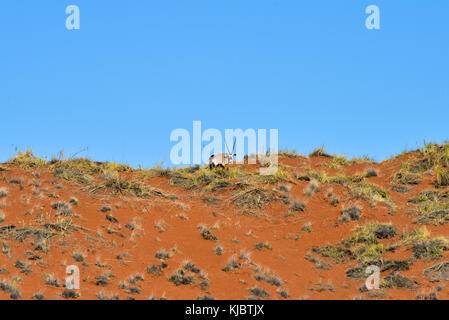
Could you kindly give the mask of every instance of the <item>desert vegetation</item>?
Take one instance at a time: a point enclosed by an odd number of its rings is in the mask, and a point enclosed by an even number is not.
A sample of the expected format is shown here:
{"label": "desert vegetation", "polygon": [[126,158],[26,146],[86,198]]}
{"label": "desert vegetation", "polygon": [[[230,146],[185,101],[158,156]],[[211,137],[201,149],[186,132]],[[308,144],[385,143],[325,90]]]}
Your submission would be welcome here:
{"label": "desert vegetation", "polygon": [[[31,151],[21,152],[0,166],[0,246],[2,250],[0,264],[0,299],[111,299],[317,299],[448,299],[447,290],[436,290],[443,280],[449,279],[449,235],[446,231],[449,218],[449,144],[426,143],[422,148],[402,154],[378,163],[368,157],[348,159],[344,156],[330,154],[322,147],[305,156],[289,149],[279,152],[279,168],[274,175],[261,176],[258,169],[270,165],[264,163],[233,165],[212,170],[204,166],[168,168],[161,165],[145,169],[109,162],[98,162],[85,158],[66,158],[61,154],[49,160],[37,157]],[[366,268],[374,265],[380,269],[381,289],[374,291],[365,288]],[[80,270],[80,289],[65,288],[66,268],[75,264]]]}

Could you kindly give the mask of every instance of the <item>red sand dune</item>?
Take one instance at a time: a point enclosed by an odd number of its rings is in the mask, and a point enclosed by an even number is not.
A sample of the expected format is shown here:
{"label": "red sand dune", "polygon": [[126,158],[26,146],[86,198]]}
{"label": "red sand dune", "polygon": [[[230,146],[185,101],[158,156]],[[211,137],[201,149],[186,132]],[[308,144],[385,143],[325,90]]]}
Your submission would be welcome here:
{"label": "red sand dune", "polygon": [[[2,247],[0,258],[0,299],[29,299],[33,298],[56,299],[130,299],[195,299],[199,298],[232,299],[445,299],[449,298],[444,263],[449,260],[446,239],[449,235],[445,217],[449,218],[447,175],[448,146],[428,145],[421,151],[407,153],[380,163],[363,160],[349,162],[337,157],[320,154],[308,157],[291,154],[280,155],[280,169],[276,177],[260,177],[257,172],[258,165],[244,165],[210,171],[204,167],[195,172],[167,170],[132,170],[86,161],[38,161],[29,152],[0,166],[0,240]],[[381,286],[379,290],[364,290],[366,275],[351,278],[346,272],[357,267],[363,269],[371,263],[381,267]],[[358,232],[355,228],[371,223],[391,223],[395,231],[384,235],[374,232],[353,237],[353,246],[341,242]],[[67,265],[78,265],[80,272],[80,289],[71,291],[64,288]],[[426,197],[421,191],[434,190],[433,198]],[[408,201],[421,194],[420,200]]]}

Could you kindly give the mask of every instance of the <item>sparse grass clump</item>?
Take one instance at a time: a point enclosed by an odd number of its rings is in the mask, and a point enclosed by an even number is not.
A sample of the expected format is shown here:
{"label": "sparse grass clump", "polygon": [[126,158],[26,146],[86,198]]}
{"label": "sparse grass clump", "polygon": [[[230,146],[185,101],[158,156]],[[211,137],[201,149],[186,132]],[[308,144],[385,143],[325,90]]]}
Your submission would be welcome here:
{"label": "sparse grass clump", "polygon": [[53,172],[56,177],[69,181],[78,183],[87,184],[91,182],[92,178],[86,174],[86,170],[82,170],[84,169],[78,165],[76,165],[80,162],[59,162],[54,168]]}
{"label": "sparse grass clump", "polygon": [[326,183],[331,182],[330,179],[325,171],[316,171],[311,169],[307,169],[306,174],[307,178],[306,180],[303,176],[300,176],[301,179],[305,179],[304,181],[310,181],[315,180],[321,183]]}
{"label": "sparse grass clump", "polygon": [[234,167],[218,168],[211,170],[205,167],[191,167],[189,168],[183,168],[170,171],[169,175],[170,177],[169,183],[173,185],[180,186],[187,190],[197,189],[198,188],[203,187],[207,190],[215,191],[217,189],[224,188],[230,185],[228,180],[233,179],[249,177],[249,175],[242,172],[240,167]]}
{"label": "sparse grass clump", "polygon": [[62,286],[59,283],[58,279],[57,279],[52,275],[50,275],[46,274],[45,276],[44,274],[45,280],[45,284],[51,286],[58,287],[58,288]]}
{"label": "sparse grass clump", "polygon": [[346,156],[342,155],[332,156],[332,160],[327,163],[326,163],[325,167],[330,168],[338,168],[341,166],[348,166],[351,164],[350,161],[348,161]]}
{"label": "sparse grass clump", "polygon": [[185,262],[184,260],[183,267],[184,269],[193,273],[198,274],[202,271],[194,265],[191,261],[187,260]]}
{"label": "sparse grass clump", "polygon": [[334,155],[330,157],[333,159],[324,165],[326,166],[324,167],[331,168],[338,168],[342,166],[347,166],[355,164],[365,163],[369,163],[372,164],[376,162],[368,156],[360,157],[354,157],[350,160],[349,161],[345,155]]}
{"label": "sparse grass clump", "polygon": [[403,169],[397,173],[393,176],[393,181],[397,183],[400,183],[406,185],[416,185],[421,183],[422,181],[421,177],[419,174],[411,172],[407,172],[407,171]]}
{"label": "sparse grass clump", "polygon": [[155,256],[157,259],[161,259],[165,260],[170,258],[171,257],[171,253],[170,252],[165,250],[166,249],[160,249],[159,251],[158,249],[158,252],[156,252]]}
{"label": "sparse grass clump", "polygon": [[286,289],[282,289],[278,291],[279,294],[282,298],[286,299],[290,297],[290,296],[287,290]]}
{"label": "sparse grass clump", "polygon": [[107,214],[105,215],[107,216],[105,216],[107,220],[113,223],[118,223],[119,221],[118,219],[111,215]]}
{"label": "sparse grass clump", "polygon": [[365,172],[365,175],[363,175],[367,178],[374,177],[378,176],[379,172],[378,173],[378,169],[374,168],[370,167],[372,168],[368,168]]}
{"label": "sparse grass clump", "polygon": [[10,180],[9,181],[10,184],[15,184],[22,185],[24,181],[22,178],[14,178]]}
{"label": "sparse grass clump", "polygon": [[52,209],[57,210],[56,216],[70,216],[72,215],[72,211],[70,205],[64,202],[56,202],[51,205]]}
{"label": "sparse grass clump", "polygon": [[251,294],[257,297],[263,298],[268,297],[271,295],[266,291],[265,290],[260,288],[256,286],[257,287],[250,288],[249,290]]}
{"label": "sparse grass clump", "polygon": [[412,190],[408,187],[404,185],[398,185],[396,184],[391,187],[393,191],[401,193],[406,193],[411,191]]}
{"label": "sparse grass clump", "polygon": [[77,158],[75,159],[69,159],[65,160],[61,159],[53,159],[50,163],[54,171],[54,175],[65,180],[86,184],[92,182],[92,175],[96,175],[121,172],[130,172],[134,170],[133,168],[127,165],[110,162],[96,162],[86,158]]}
{"label": "sparse grass clump", "polygon": [[354,230],[357,231],[349,237],[343,240],[342,244],[349,248],[353,257],[358,261],[362,263],[369,263],[373,261],[378,261],[388,248],[388,247],[378,241],[381,239],[389,239],[394,237],[397,232],[395,227],[391,224],[376,223],[373,223],[358,227]]}
{"label": "sparse grass clump", "polygon": [[449,261],[443,261],[445,262],[438,263],[428,268],[423,271],[424,275],[430,280],[449,280]]}
{"label": "sparse grass clump", "polygon": [[21,294],[19,290],[15,287],[13,283],[8,283],[4,281],[0,282],[0,290],[1,290],[5,292],[10,293],[10,298],[15,300],[20,299],[21,299]]}
{"label": "sparse grass clump", "polygon": [[332,196],[330,203],[332,206],[336,207],[339,203],[339,198],[335,196]]}
{"label": "sparse grass clump", "polygon": [[339,220],[344,222],[348,222],[352,220],[359,220],[361,219],[361,215],[360,214],[362,211],[361,207],[357,205],[354,205],[341,211],[341,216],[339,219]]}
{"label": "sparse grass clump", "polygon": [[83,253],[75,252],[72,256],[75,261],[79,262],[83,262],[85,259],[85,255]]}
{"label": "sparse grass clump", "polygon": [[133,231],[136,227],[137,226],[133,223],[132,222],[125,224],[125,227],[130,230]]}
{"label": "sparse grass clump", "polygon": [[310,223],[306,223],[306,224],[302,226],[301,231],[306,232],[310,232],[308,233],[312,232],[312,224]]}
{"label": "sparse grass clump", "polygon": [[163,275],[162,274],[162,266],[158,265],[152,265],[147,267],[147,273],[150,274],[157,276]]}
{"label": "sparse grass clump", "polygon": [[427,295],[420,293],[416,295],[416,299],[421,300],[440,300],[437,295],[437,292],[431,292]]}
{"label": "sparse grass clump", "polygon": [[45,224],[41,225],[47,229],[52,229],[59,232],[69,234],[80,229],[85,230],[84,228],[74,224],[72,220],[69,218],[65,218],[67,219],[58,219],[56,222],[52,223],[43,223]]}
{"label": "sparse grass clump", "polygon": [[265,175],[258,175],[258,174],[250,176],[250,183],[265,184],[275,184],[281,182],[288,182],[295,183],[294,179],[293,178],[286,167],[282,165],[278,165],[276,170],[273,174]]}
{"label": "sparse grass clump", "polygon": [[330,205],[336,207],[340,202],[340,201],[337,196],[334,195],[332,191],[328,191],[327,195],[324,198],[324,200],[326,200],[330,199]]}
{"label": "sparse grass clump", "polygon": [[205,296],[199,296],[198,295],[197,300],[215,300],[215,298],[211,296],[207,295],[203,295]]}
{"label": "sparse grass clump", "polygon": [[418,204],[417,208],[413,211],[419,216],[414,220],[415,223],[441,225],[446,223],[449,219],[449,201],[447,192],[440,192],[433,190],[427,190],[420,193],[415,197],[408,200],[409,203]]}
{"label": "sparse grass clump", "polygon": [[360,182],[354,184],[349,188],[354,197],[358,199],[363,199],[368,201],[377,202],[386,202],[390,197],[388,191],[372,183],[366,182]]}
{"label": "sparse grass clump", "polygon": [[62,292],[61,296],[66,299],[75,299],[79,297],[80,295],[79,293],[74,290],[70,289],[66,289]]}
{"label": "sparse grass clump", "polygon": [[311,197],[317,192],[321,191],[320,190],[319,182],[317,180],[313,179],[314,180],[311,180],[304,191],[304,194]]}
{"label": "sparse grass clump", "polygon": [[240,269],[242,265],[241,264],[236,258],[235,256],[231,256],[233,257],[229,258],[227,265],[223,268],[222,267],[222,271],[227,272],[233,271],[237,269]]}
{"label": "sparse grass clump", "polygon": [[416,287],[415,283],[416,282],[411,279],[403,276],[398,272],[394,272],[390,274],[381,282],[380,287],[383,288],[406,288],[413,289]]}
{"label": "sparse grass clump", "polygon": [[20,273],[28,274],[32,272],[32,270],[30,267],[29,269],[30,263],[17,260],[14,265],[16,268],[21,269]]}
{"label": "sparse grass clump", "polygon": [[308,174],[295,174],[295,178],[300,181],[310,181],[311,179]]}
{"label": "sparse grass clump", "polygon": [[335,288],[333,284],[331,283],[327,283],[317,282],[314,286],[310,287],[309,286],[309,290],[313,291],[324,292],[322,291],[327,291],[334,292],[335,290]]}
{"label": "sparse grass clump", "polygon": [[272,284],[270,285],[278,286],[278,287],[282,286],[282,280],[278,277],[275,275],[267,275],[269,276],[265,279],[267,283]]}
{"label": "sparse grass clump", "polygon": [[49,239],[56,235],[56,234],[45,229],[36,228],[30,227],[17,228],[14,226],[5,226],[0,228],[0,236],[6,239],[13,239],[22,242],[29,236],[32,236],[37,239]]}
{"label": "sparse grass clump", "polygon": [[44,296],[42,293],[36,293],[32,295],[32,299],[39,300],[44,300],[45,297]]}
{"label": "sparse grass clump", "polygon": [[278,152],[278,156],[280,157],[284,157],[293,159],[295,158],[304,157],[304,155],[297,153],[296,150],[290,150],[286,149],[284,150],[279,150]]}
{"label": "sparse grass clump", "polygon": [[[128,286],[124,283],[123,282],[119,284],[119,289],[125,290],[127,294],[140,294],[142,289],[138,287],[132,287]],[[132,297],[127,297],[128,300],[134,300],[134,298]]]}
{"label": "sparse grass clump", "polygon": [[410,232],[404,233],[400,238],[401,242],[399,242],[403,245],[411,244],[429,239],[430,235],[429,231],[424,227],[419,229],[415,228]]}
{"label": "sparse grass clump", "polygon": [[364,226],[360,226],[355,228],[355,233],[348,238],[342,241],[346,246],[351,247],[359,243],[375,244],[378,243],[378,239],[389,239],[394,237],[397,232],[396,228],[393,224],[389,223],[371,223]]}
{"label": "sparse grass clump", "polygon": [[235,195],[231,201],[234,205],[238,207],[253,208],[263,208],[269,203],[281,200],[285,203],[287,203],[290,201],[288,196],[279,192],[275,190],[271,190],[258,187],[255,187],[248,190],[241,191]]}
{"label": "sparse grass clump", "polygon": [[396,211],[396,205],[392,200],[388,191],[377,185],[366,181],[360,181],[362,182],[353,183],[346,185],[352,195],[354,199],[361,199],[366,201],[373,207],[379,202],[384,204],[390,208],[390,214],[394,215]]}
{"label": "sparse grass clump", "polygon": [[441,192],[437,190],[426,190],[421,192],[416,196],[408,200],[408,202],[412,203],[417,204],[430,201],[442,201],[449,200],[449,192]]}
{"label": "sparse grass clump", "polygon": [[342,173],[339,173],[335,175],[330,177],[326,176],[323,177],[323,181],[321,182],[326,182],[340,185],[344,187],[349,187],[352,181],[352,179]]}
{"label": "sparse grass clump", "polygon": [[98,286],[107,286],[109,282],[110,277],[113,277],[114,275],[110,273],[106,273],[95,277],[95,284]]}
{"label": "sparse grass clump", "polygon": [[119,175],[115,172],[109,172],[103,176],[103,183],[98,185],[92,186],[89,191],[93,193],[102,190],[108,190],[115,194],[133,194],[137,197],[142,198],[148,198],[151,196],[155,196],[172,200],[176,199],[176,196],[165,193],[159,190],[146,185],[139,181],[132,181],[126,180]]}
{"label": "sparse grass clump", "polygon": [[161,233],[165,232],[165,228],[169,225],[163,220],[159,220],[155,222],[154,227]]}
{"label": "sparse grass clump", "polygon": [[327,246],[320,248],[313,248],[313,251],[317,253],[322,255],[324,257],[330,258],[333,262],[338,264],[341,263],[345,262],[349,259],[352,258],[352,253],[350,250],[338,247],[328,244]]}
{"label": "sparse grass clump", "polygon": [[430,240],[424,240],[416,242],[413,246],[414,256],[417,258],[422,258],[427,260],[431,260],[438,259],[443,257],[443,252],[449,249],[449,242],[446,238],[442,237],[438,237]]}
{"label": "sparse grass clump", "polygon": [[410,160],[404,163],[401,170],[393,176],[393,179],[404,184],[417,184],[421,182],[420,173],[429,172],[433,169],[436,176],[435,185],[437,186],[445,186],[449,185],[449,175],[448,171],[449,165],[449,143],[446,143],[442,145],[429,143],[425,143],[423,148],[420,149],[418,153],[418,157]]}
{"label": "sparse grass clump", "polygon": [[13,165],[19,165],[21,168],[26,169],[44,167],[47,165],[47,161],[44,159],[39,158],[34,155],[31,150],[27,150],[26,152],[18,152],[16,156],[8,161],[7,163]]}
{"label": "sparse grass clump", "polygon": [[425,209],[421,208],[416,211],[420,216],[413,221],[414,223],[427,224],[442,225],[449,221],[449,210],[448,205],[444,206],[444,210],[435,210],[427,212],[425,212]]}
{"label": "sparse grass clump", "polygon": [[309,154],[309,158],[318,157],[318,156],[325,157],[333,157],[325,151],[324,147],[321,147],[314,150]]}
{"label": "sparse grass clump", "polygon": [[144,281],[144,277],[139,273],[138,273],[134,275],[129,277],[127,281],[131,284],[135,284],[139,281]]}
{"label": "sparse grass clump", "polygon": [[215,254],[218,255],[222,255],[223,251],[222,245],[221,247],[218,243],[215,247]]}
{"label": "sparse grass clump", "polygon": [[179,268],[181,269],[176,270],[168,279],[168,281],[173,282],[176,286],[183,285],[188,285],[194,283],[195,279],[194,276],[189,275],[189,276],[186,275],[183,269]]}
{"label": "sparse grass clump", "polygon": [[434,169],[436,177],[435,185],[436,187],[440,187],[449,186],[449,171],[448,167],[444,167],[441,165],[437,165]]}
{"label": "sparse grass clump", "polygon": [[293,204],[290,208],[291,211],[297,212],[301,211],[302,213],[305,209],[306,205],[305,203],[298,200],[293,203]]}
{"label": "sparse grass clump", "polygon": [[229,187],[233,184],[229,181],[224,179],[217,179],[210,183],[206,189],[204,190],[216,191],[220,189],[224,189]]}
{"label": "sparse grass clump", "polygon": [[203,197],[203,199],[202,199],[205,203],[214,205],[218,203],[220,200],[220,199],[214,196],[208,197],[210,196],[205,196],[207,197]]}
{"label": "sparse grass clump", "polygon": [[424,143],[424,147],[420,149],[419,153],[420,157],[419,159],[415,160],[414,167],[421,170],[421,171],[425,171],[431,169],[435,165],[440,165],[445,167],[449,167],[449,142],[445,142],[444,144],[440,145],[441,144]]}
{"label": "sparse grass clump", "polygon": [[202,225],[199,225],[198,228],[201,232],[201,236],[206,240],[211,240],[215,241],[219,239],[209,230],[209,229]]}
{"label": "sparse grass clump", "polygon": [[104,206],[100,208],[99,211],[104,213],[112,211],[112,208],[109,206]]}
{"label": "sparse grass clump", "polygon": [[271,250],[272,250],[272,249],[271,245],[267,242],[260,242],[255,245],[255,248],[258,250],[262,250],[264,248]]}
{"label": "sparse grass clump", "polygon": [[134,168],[132,166],[124,164],[120,164],[113,162],[105,162],[101,164],[101,171],[104,172],[112,171],[113,172],[133,172],[134,170]]}
{"label": "sparse grass clump", "polygon": [[8,196],[8,192],[6,188],[0,188],[0,198],[3,198]]}
{"label": "sparse grass clump", "polygon": [[163,163],[157,163],[154,168],[152,168],[150,172],[152,177],[161,177],[170,178],[172,174],[172,170],[169,168],[163,168]]}

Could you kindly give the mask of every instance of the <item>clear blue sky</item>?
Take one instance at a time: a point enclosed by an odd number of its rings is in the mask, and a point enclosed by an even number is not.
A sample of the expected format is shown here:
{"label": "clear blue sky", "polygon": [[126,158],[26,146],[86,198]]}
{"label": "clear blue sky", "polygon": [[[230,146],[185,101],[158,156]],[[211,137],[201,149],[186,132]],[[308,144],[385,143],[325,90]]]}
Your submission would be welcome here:
{"label": "clear blue sky", "polygon": [[[101,0],[1,0],[0,5],[0,134],[0,162],[13,155],[15,147],[22,151],[30,147],[37,155],[50,157],[62,150],[68,155],[88,146],[87,155],[96,160],[109,160],[147,167],[164,160],[170,166],[170,132],[177,127],[191,130],[193,120],[201,120],[204,128],[279,128],[279,147],[306,153],[323,144],[329,152],[354,156],[367,154],[378,160],[422,145],[423,140],[441,142],[449,138],[449,0],[397,0],[340,0],[276,0],[109,1]],[[81,30],[69,31],[65,28],[65,8],[71,4],[79,5],[81,13]],[[366,30],[365,25],[365,8],[372,3],[380,7],[381,30]],[[215,113],[213,109],[226,109],[226,113]]]}

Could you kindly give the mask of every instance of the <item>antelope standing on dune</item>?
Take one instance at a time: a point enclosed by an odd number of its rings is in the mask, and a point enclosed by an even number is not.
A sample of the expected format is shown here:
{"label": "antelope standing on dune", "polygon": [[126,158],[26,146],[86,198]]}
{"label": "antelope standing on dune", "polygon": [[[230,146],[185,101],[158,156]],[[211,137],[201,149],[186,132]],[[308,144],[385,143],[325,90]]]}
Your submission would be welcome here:
{"label": "antelope standing on dune", "polygon": [[232,150],[232,152],[230,151],[226,142],[225,140],[225,142],[228,153],[224,153],[226,154],[221,153],[216,155],[211,155],[209,159],[209,168],[212,169],[216,167],[220,167],[223,168],[227,165],[234,162],[234,159],[236,156],[235,152],[234,154],[235,148],[236,140],[234,137],[234,142]]}

